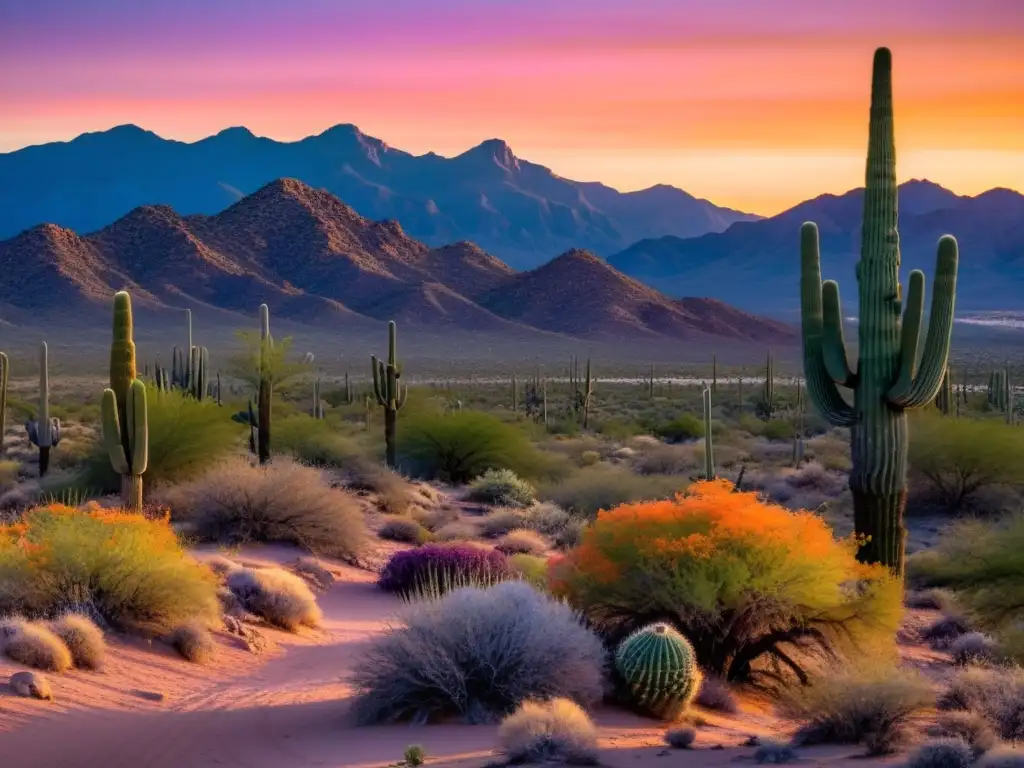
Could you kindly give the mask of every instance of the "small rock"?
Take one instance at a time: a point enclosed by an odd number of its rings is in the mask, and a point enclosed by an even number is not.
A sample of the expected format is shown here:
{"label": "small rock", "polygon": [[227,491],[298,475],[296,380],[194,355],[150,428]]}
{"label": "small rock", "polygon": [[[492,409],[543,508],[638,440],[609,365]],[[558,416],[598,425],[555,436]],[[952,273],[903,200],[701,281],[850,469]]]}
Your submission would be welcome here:
{"label": "small rock", "polygon": [[156,702],[161,702],[165,700],[166,696],[163,692],[155,691],[148,691],[139,689],[134,691],[135,695],[143,699]]}
{"label": "small rock", "polygon": [[748,747],[756,747],[761,746],[761,739],[756,735],[750,735],[741,746]]}
{"label": "small rock", "polygon": [[11,675],[9,683],[12,690],[19,696],[53,701],[54,699],[50,686],[46,678],[39,673],[28,671],[20,671]]}

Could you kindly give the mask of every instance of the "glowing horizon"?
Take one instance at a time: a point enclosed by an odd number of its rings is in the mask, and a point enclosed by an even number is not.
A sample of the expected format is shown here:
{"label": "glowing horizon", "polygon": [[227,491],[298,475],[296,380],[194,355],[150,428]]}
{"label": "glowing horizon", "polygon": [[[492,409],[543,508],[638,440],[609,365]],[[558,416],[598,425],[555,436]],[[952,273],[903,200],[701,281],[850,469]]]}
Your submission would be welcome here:
{"label": "glowing horizon", "polygon": [[408,153],[456,155],[488,138],[503,138],[519,156],[575,181],[600,181],[625,192],[666,183],[725,206],[768,215],[824,193],[841,193],[863,185],[872,50],[882,43],[893,49],[899,181],[924,177],[959,194],[974,195],[994,187],[1022,188],[1024,177],[1024,5],[1015,0],[889,2],[866,0],[856,10],[816,8],[800,0],[722,0],[712,11],[696,0],[559,0],[439,0],[429,7],[415,0],[389,0],[386,8],[353,0],[248,0],[184,0],[143,9],[128,0],[40,0],[5,13],[0,49],[0,153],[131,123],[170,139],[194,141],[236,125],[280,141],[293,141],[345,122]]}

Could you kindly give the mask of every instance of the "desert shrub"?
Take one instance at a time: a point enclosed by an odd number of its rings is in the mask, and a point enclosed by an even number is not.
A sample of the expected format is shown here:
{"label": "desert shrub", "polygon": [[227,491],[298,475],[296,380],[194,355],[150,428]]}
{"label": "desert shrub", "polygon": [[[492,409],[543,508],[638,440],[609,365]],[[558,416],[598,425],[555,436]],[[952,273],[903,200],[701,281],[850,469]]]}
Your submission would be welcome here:
{"label": "desert shrub", "polygon": [[431,539],[431,533],[422,525],[413,519],[396,515],[391,515],[384,520],[377,532],[380,539],[415,544],[422,544]]}
{"label": "desert shrub", "polygon": [[675,445],[658,444],[642,451],[633,465],[637,473],[644,475],[690,475],[703,467],[703,447],[695,444]]}
{"label": "desert shrub", "polygon": [[514,575],[540,590],[547,591],[547,563],[546,558],[529,554],[514,554],[509,557],[509,566]]}
{"label": "desert shrub", "polygon": [[928,735],[938,738],[953,738],[962,740],[969,745],[976,757],[995,747],[998,742],[998,738],[989,720],[981,714],[964,711],[941,712],[935,724],[928,729]]}
{"label": "desert shrub", "polygon": [[322,615],[314,595],[307,584],[299,576],[279,568],[245,568],[230,572],[226,580],[227,586],[247,610],[261,617],[271,624],[293,632],[304,626],[315,627],[319,625]]}
{"label": "desert shrub", "polygon": [[201,540],[235,544],[254,542],[279,542],[296,544],[318,555],[357,560],[368,544],[368,535],[362,511],[354,499],[342,491],[330,487],[319,470],[304,466],[286,458],[278,458],[263,466],[255,465],[242,457],[221,464],[194,481],[168,489],[163,500],[171,507],[173,518],[188,523],[190,532]]}
{"label": "desert shrub", "polygon": [[499,539],[495,544],[495,549],[508,555],[520,554],[539,555],[547,551],[549,543],[539,534],[530,530],[517,530],[509,533]]}
{"label": "desert shrub", "polygon": [[709,675],[704,677],[699,691],[695,700],[696,704],[703,708],[731,714],[737,713],[739,709],[736,699],[727,683],[718,678]]}
{"label": "desert shrub", "polygon": [[976,667],[967,667],[953,678],[937,700],[937,705],[941,710],[968,711],[982,715],[992,724],[999,737],[1007,741],[1024,741],[1024,672],[1018,668],[999,669]]}
{"label": "desert shrub", "polygon": [[189,619],[213,615],[217,612],[216,579],[208,568],[192,559],[182,548],[167,517],[152,519],[136,514],[90,506],[83,509],[53,506],[30,509],[17,524],[0,526],[0,613],[22,613],[32,616],[54,615],[81,608],[99,617],[116,630],[160,634]]}
{"label": "desert shrub", "polygon": [[[244,432],[228,415],[211,400],[196,401],[176,391],[147,399],[149,440],[148,464],[144,477],[146,484],[151,487],[184,481],[203,473],[208,467],[229,455],[241,445]],[[120,476],[114,472],[106,449],[98,442],[92,448],[81,485],[107,492],[120,491]]]}
{"label": "desert shrub", "polygon": [[521,581],[510,581],[485,588],[461,587],[435,600],[416,600],[406,605],[400,615],[400,623],[385,634],[372,638],[354,667],[352,680],[356,693],[354,709],[362,723],[409,720],[421,722],[455,715],[473,723],[501,718],[526,700],[565,697],[587,706],[602,697],[605,651],[600,641],[564,603],[548,598]]}
{"label": "desert shrub", "polygon": [[683,727],[674,728],[667,730],[664,736],[666,744],[676,749],[688,749],[692,746],[696,739],[697,733],[696,729],[691,726],[681,726]]}
{"label": "desert shrub", "polygon": [[798,761],[798,756],[796,751],[791,745],[775,741],[767,741],[759,745],[756,750],[754,756],[755,762],[759,764],[788,764]]}
{"label": "desert shrub", "polygon": [[745,483],[749,488],[760,490],[769,500],[792,509],[814,509],[841,496],[848,488],[848,478],[843,474],[826,470],[821,464],[812,461],[804,464],[799,468],[783,467],[773,472],[757,471],[748,474],[749,482]]}
{"label": "desert shrub", "polygon": [[433,536],[434,541],[445,542],[462,541],[472,539],[476,537],[478,533],[477,527],[468,522],[460,521],[454,521],[443,526],[436,531]]}
{"label": "desert shrub", "polygon": [[550,503],[540,503],[531,508],[528,512],[526,517],[527,525],[532,529],[545,536],[554,536],[567,526],[572,520],[571,515],[557,505]]}
{"label": "desert shrub", "polygon": [[61,673],[72,667],[73,659],[69,650],[62,640],[45,626],[29,622],[22,619],[8,619],[0,622],[0,651],[14,662],[37,669]]}
{"label": "desert shrub", "polygon": [[208,628],[199,622],[193,621],[175,628],[168,637],[168,643],[173,648],[184,658],[192,663],[203,664],[208,663],[214,656],[216,652],[216,643]]}
{"label": "desert shrub", "polygon": [[922,639],[930,643],[935,650],[946,650],[959,637],[971,631],[970,625],[964,617],[954,614],[948,614],[942,616],[923,628],[920,633]]}
{"label": "desert shrub", "polygon": [[908,591],[905,597],[905,604],[908,608],[917,609],[932,609],[947,612],[953,609],[955,603],[952,593],[946,590],[936,588],[917,591]]}
{"label": "desert shrub", "polygon": [[492,469],[485,472],[470,484],[467,496],[469,500],[481,503],[521,508],[530,506],[534,501],[535,489],[527,482],[521,479],[513,472],[507,469],[497,470]]}
{"label": "desert shrub", "polygon": [[381,572],[378,583],[382,590],[408,597],[423,594],[438,595],[457,587],[482,584],[489,584],[508,578],[511,574],[506,556],[493,549],[487,549],[458,543],[454,544],[428,544],[416,549],[394,553]]}
{"label": "desert shrub", "polygon": [[836,540],[822,520],[809,512],[791,512],[759,499],[755,493],[735,492],[727,480],[695,483],[686,495],[670,501],[625,505],[601,514],[584,534],[580,545],[552,563],[551,581],[554,592],[568,598],[613,643],[644,625],[663,621],[675,627],[693,643],[701,666],[730,682],[758,679],[764,662],[773,662],[806,681],[801,662],[786,649],[839,655],[857,649],[892,650],[892,640],[902,613],[902,585],[884,568],[857,563],[854,541]]}
{"label": "desert shrub", "polygon": [[335,467],[343,467],[349,463],[361,460],[360,452],[353,442],[340,433],[336,426],[324,420],[315,419],[305,414],[295,414],[282,418],[275,418],[271,435],[271,450],[274,455],[289,454],[302,463],[316,466]]}
{"label": "desert shrub", "polygon": [[528,475],[538,467],[540,456],[521,430],[490,415],[476,411],[460,411],[444,415],[429,413],[415,414],[403,420],[399,443],[402,465],[418,476],[455,483],[465,483],[491,469],[506,469]]}
{"label": "desert shrub", "polygon": [[560,762],[575,765],[598,765],[597,730],[587,714],[575,701],[560,698],[549,701],[526,701],[502,722],[498,732],[499,743],[510,763],[545,763]]}
{"label": "desert shrub", "polygon": [[907,768],[969,768],[974,762],[975,756],[969,745],[961,739],[955,738],[939,738],[921,745],[911,754],[906,764]]}
{"label": "desert shrub", "polygon": [[973,663],[993,662],[997,660],[998,654],[998,645],[995,640],[981,632],[969,632],[958,637],[950,644],[949,651],[955,663],[962,665]]}
{"label": "desert shrub", "polygon": [[19,462],[11,460],[0,460],[0,493],[7,492],[16,486],[18,481],[20,466]]}
{"label": "desert shrub", "polygon": [[770,419],[764,425],[761,434],[763,437],[771,441],[791,440],[796,432],[793,425],[790,421],[783,419]]}
{"label": "desert shrub", "polygon": [[513,508],[495,509],[481,521],[480,534],[486,538],[496,538],[507,534],[512,531],[524,528],[528,523],[528,517],[522,510]]}
{"label": "desert shrub", "polygon": [[581,453],[579,461],[580,465],[586,467],[598,464],[601,460],[601,455],[598,451],[588,450]]}
{"label": "desert shrub", "polygon": [[1024,482],[1024,464],[1018,460],[1024,451],[1024,435],[1019,429],[996,420],[951,419],[932,412],[915,413],[912,425],[908,456],[914,479],[934,502],[953,512],[969,507],[980,490],[996,485],[1018,485]]}
{"label": "desert shrub", "polygon": [[578,519],[571,519],[563,528],[555,533],[552,537],[552,542],[557,549],[565,550],[578,546],[582,540],[584,531],[588,528],[588,522]]}
{"label": "desert shrub", "polygon": [[413,768],[423,765],[426,757],[426,753],[422,746],[418,745],[409,745],[404,751],[403,755],[405,764]]}
{"label": "desert shrub", "polygon": [[82,669],[95,670],[101,666],[106,652],[106,645],[103,633],[90,618],[81,614],[69,613],[49,623],[48,627],[53,634],[60,638],[71,654],[74,666]]}
{"label": "desert shrub", "polygon": [[974,520],[955,523],[947,527],[934,547],[908,558],[908,577],[916,583],[925,586],[947,587],[955,592],[958,605],[962,605],[979,627],[996,631],[1011,626],[1021,618],[1024,607],[1024,513],[1018,513],[1003,519],[987,523]]}
{"label": "desert shrub", "polygon": [[821,464],[826,470],[833,471],[848,472],[851,467],[851,460],[849,439],[847,434],[839,430],[834,430],[830,432],[805,441],[805,455]]}
{"label": "desert shrub", "polygon": [[670,443],[677,443],[704,437],[704,421],[692,413],[682,413],[671,421],[657,426],[654,431],[658,437]]}
{"label": "desert shrub", "polygon": [[990,751],[977,762],[977,768],[1024,768],[1024,752],[1019,751],[1010,747],[1004,747]]}
{"label": "desert shrub", "polygon": [[599,510],[610,509],[621,504],[648,499],[660,499],[669,498],[684,488],[689,482],[680,477],[639,476],[623,468],[592,467],[581,471],[570,477],[541,487],[540,496],[543,500],[552,502],[573,513],[588,516],[596,515]]}
{"label": "desert shrub", "polygon": [[878,670],[860,677],[843,674],[822,677],[811,686],[792,692],[781,700],[782,712],[801,724],[793,742],[802,745],[832,743],[865,745],[871,755],[890,754],[905,741],[909,721],[917,713],[932,705],[932,696],[929,685],[919,677],[894,670]]}

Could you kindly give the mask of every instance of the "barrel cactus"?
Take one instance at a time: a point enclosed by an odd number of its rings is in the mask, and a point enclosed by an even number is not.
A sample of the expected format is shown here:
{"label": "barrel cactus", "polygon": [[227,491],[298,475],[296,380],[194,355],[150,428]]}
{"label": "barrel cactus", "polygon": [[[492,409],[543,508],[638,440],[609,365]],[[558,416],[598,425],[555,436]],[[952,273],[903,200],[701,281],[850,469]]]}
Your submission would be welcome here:
{"label": "barrel cactus", "polygon": [[681,634],[666,624],[658,623],[640,629],[627,636],[620,644],[615,656],[615,668],[627,687],[634,703],[645,712],[664,720],[673,720],[683,713],[699,691],[702,675],[696,663],[695,651],[689,641]]}
{"label": "barrel cactus", "polygon": [[[918,365],[918,348],[924,305],[924,274],[918,270],[911,272],[905,298],[899,280],[900,252],[897,225],[897,193],[892,92],[892,62],[890,50],[881,47],[874,56],[861,251],[856,268],[860,304],[858,365],[853,370],[848,363],[842,327],[843,318],[837,282],[821,280],[818,228],[807,221],[801,229],[801,297],[803,353],[808,395],[831,425],[851,428],[852,469],[849,481],[853,499],[855,532],[862,543],[857,556],[864,562],[885,564],[899,576],[903,572],[906,534],[903,522],[907,491],[908,410],[934,402],[947,367],[953,319],[958,257],[957,240],[947,235],[939,240],[934,289],[925,347]],[[839,386],[853,390],[852,404],[840,394]]]}

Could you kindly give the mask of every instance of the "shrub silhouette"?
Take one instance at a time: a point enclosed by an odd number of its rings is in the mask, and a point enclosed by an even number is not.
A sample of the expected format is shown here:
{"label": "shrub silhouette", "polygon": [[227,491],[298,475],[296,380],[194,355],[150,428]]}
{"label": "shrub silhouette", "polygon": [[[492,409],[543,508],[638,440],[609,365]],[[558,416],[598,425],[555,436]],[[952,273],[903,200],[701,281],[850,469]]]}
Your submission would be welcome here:
{"label": "shrub silhouette", "polygon": [[513,573],[504,554],[493,549],[487,549],[468,544],[427,544],[416,549],[397,552],[390,558],[381,572],[378,582],[381,589],[405,597],[413,597],[424,594],[436,596],[461,586],[487,585],[512,577]]}
{"label": "shrub silhouette", "polygon": [[726,480],[695,483],[685,495],[670,501],[629,504],[602,513],[584,533],[579,546],[551,562],[550,576],[553,593],[567,597],[612,644],[646,624],[666,621],[692,641],[701,667],[728,681],[758,681],[766,676],[765,662],[771,662],[806,682],[808,677],[795,650],[836,655],[869,645],[889,650],[902,612],[900,583],[882,566],[866,566],[855,561],[855,541],[837,540],[822,520],[808,512],[792,512],[760,500],[754,493],[736,493]]}

